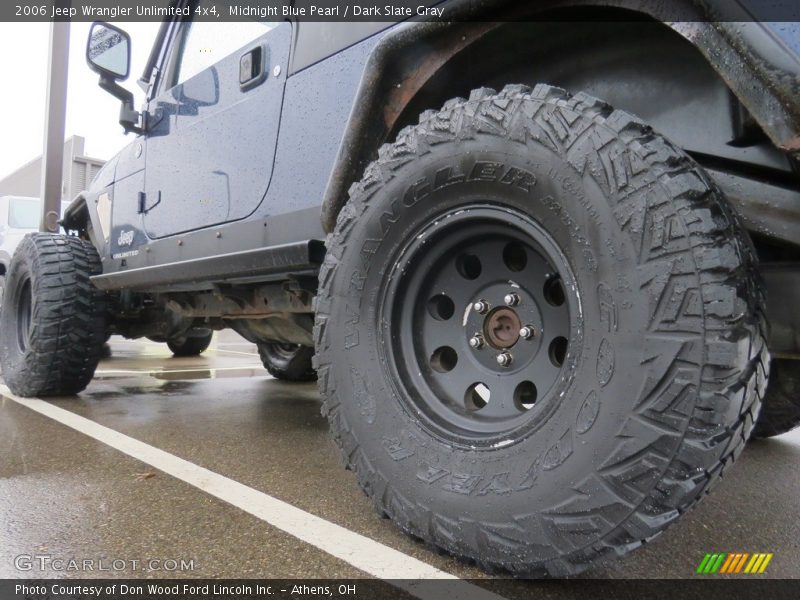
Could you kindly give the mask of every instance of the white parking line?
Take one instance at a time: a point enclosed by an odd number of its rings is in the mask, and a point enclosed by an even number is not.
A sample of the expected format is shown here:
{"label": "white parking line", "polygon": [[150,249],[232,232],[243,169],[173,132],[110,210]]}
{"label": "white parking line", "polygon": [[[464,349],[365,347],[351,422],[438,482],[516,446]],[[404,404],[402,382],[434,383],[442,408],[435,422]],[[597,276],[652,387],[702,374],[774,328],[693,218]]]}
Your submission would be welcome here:
{"label": "white parking line", "polygon": [[[253,370],[263,370],[263,365],[259,364],[246,365],[231,367],[205,367],[178,369],[152,369],[148,370],[144,369],[137,370],[127,369],[99,369],[95,371],[95,375],[124,374],[134,374],[145,375],[181,373],[207,372],[226,371]],[[264,371],[264,378],[274,378]]]}
{"label": "white parking line", "polygon": [[212,348],[216,352],[221,352],[247,356],[254,357],[258,356],[258,354],[253,352],[247,352],[218,348]]}
{"label": "white parking line", "polygon": [[426,580],[450,580],[447,592],[460,599],[479,600],[503,600],[499,596],[392,548],[314,515],[262,492],[111,429],[40,399],[23,398],[13,395],[5,385],[0,385],[0,394],[40,414],[52,419],[230,504],[374,577],[385,580],[419,598],[441,598],[442,586]]}

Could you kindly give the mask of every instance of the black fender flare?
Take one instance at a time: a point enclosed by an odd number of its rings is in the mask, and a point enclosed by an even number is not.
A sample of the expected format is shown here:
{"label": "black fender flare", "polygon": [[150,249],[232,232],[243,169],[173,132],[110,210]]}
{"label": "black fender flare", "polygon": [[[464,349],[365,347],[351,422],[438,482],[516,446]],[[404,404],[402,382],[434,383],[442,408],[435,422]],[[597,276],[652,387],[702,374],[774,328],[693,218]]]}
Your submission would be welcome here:
{"label": "black fender flare", "polygon": [[[110,219],[111,199],[110,188],[92,192],[85,191],[80,193],[66,208],[60,222],[62,228],[66,231],[76,231],[80,237],[90,240],[97,250],[98,254],[103,258],[106,249],[107,237],[110,233]],[[102,204],[107,204],[107,216],[104,220],[100,213]]]}
{"label": "black fender flare", "polygon": [[[349,120],[327,183],[321,210],[322,227],[327,233],[333,230],[339,212],[346,201],[349,185],[357,179],[406,106],[436,71],[460,52],[505,21],[536,18],[536,13],[521,13],[520,4],[507,0],[476,2],[472,0],[451,0],[446,5],[449,22],[407,22],[386,33],[372,51],[364,70]],[[694,45],[756,120],[776,147],[800,156],[800,59],[785,47],[779,39],[750,16],[741,6],[729,0],[677,0],[667,3],[657,0],[555,0],[536,4],[534,10],[539,14],[555,9],[592,7],[624,10],[663,23]]]}

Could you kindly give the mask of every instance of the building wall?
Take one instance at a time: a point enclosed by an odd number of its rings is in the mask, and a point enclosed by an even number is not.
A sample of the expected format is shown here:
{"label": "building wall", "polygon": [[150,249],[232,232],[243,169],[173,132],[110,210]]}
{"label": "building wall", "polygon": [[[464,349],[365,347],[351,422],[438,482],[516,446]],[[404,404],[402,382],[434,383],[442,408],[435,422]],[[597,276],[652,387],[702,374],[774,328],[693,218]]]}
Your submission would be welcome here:
{"label": "building wall", "polygon": [[[72,136],[64,144],[64,161],[62,175],[62,200],[71,200],[79,193],[85,189],[105,162],[101,160],[84,156],[85,140],[82,136]],[[37,197],[40,195],[42,157],[37,157],[1,180],[0,181],[0,195],[11,195]]]}

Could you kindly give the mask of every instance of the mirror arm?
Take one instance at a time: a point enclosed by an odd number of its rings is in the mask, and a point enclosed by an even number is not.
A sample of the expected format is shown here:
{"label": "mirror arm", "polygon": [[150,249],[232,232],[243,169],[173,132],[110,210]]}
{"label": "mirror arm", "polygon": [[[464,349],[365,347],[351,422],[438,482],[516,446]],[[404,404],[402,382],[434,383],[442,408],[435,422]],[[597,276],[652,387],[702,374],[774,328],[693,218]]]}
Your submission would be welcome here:
{"label": "mirror arm", "polygon": [[101,88],[120,100],[122,104],[121,108],[119,121],[126,133],[134,132],[141,135],[144,131],[139,125],[141,115],[134,107],[133,103],[134,97],[132,93],[116,83],[113,79],[101,75],[99,85]]}

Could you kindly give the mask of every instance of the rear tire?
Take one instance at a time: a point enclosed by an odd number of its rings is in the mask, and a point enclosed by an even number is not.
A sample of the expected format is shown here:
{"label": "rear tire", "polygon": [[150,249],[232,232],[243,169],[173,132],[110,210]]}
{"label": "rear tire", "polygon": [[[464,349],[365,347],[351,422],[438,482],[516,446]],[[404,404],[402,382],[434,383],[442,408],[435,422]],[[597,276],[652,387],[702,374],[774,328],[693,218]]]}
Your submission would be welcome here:
{"label": "rear tire", "polygon": [[281,380],[293,382],[307,382],[316,380],[316,372],[311,364],[314,352],[313,348],[299,345],[272,343],[258,343],[258,350],[263,365],[272,376]]}
{"label": "rear tire", "polygon": [[167,345],[175,357],[187,357],[198,356],[208,348],[211,342],[213,335],[213,331],[209,330],[199,330],[199,332],[191,332],[183,337],[167,341]]}
{"label": "rear tire", "polygon": [[767,438],[777,436],[788,432],[800,426],[800,361],[785,359],[773,359],[770,372],[769,382],[761,410],[752,434],[753,438]]}
{"label": "rear tire", "polygon": [[[763,295],[750,242],[718,190],[695,162],[641,121],[585,94],[570,95],[551,86],[512,86],[499,93],[484,88],[421,115],[419,125],[403,129],[394,143],[382,146],[340,213],[320,272],[315,331],[319,385],[330,427],[346,463],[376,507],[410,535],[489,569],[529,576],[566,576],[626,554],[657,535],[700,500],[739,455],[750,433],[766,383],[769,360],[764,340]],[[561,290],[548,287],[558,273]]]}
{"label": "rear tire", "polygon": [[99,255],[91,244],[76,237],[45,233],[27,234],[18,246],[7,272],[6,291],[0,312],[0,363],[4,380],[13,393],[22,396],[48,396],[77,394],[89,384],[100,359],[106,331],[105,295],[92,284],[90,277],[102,271]]}

